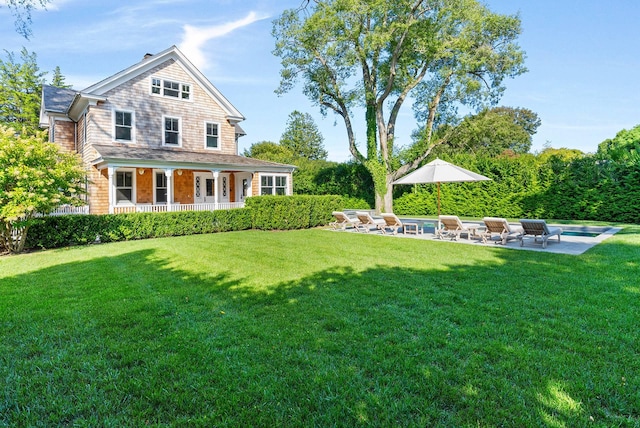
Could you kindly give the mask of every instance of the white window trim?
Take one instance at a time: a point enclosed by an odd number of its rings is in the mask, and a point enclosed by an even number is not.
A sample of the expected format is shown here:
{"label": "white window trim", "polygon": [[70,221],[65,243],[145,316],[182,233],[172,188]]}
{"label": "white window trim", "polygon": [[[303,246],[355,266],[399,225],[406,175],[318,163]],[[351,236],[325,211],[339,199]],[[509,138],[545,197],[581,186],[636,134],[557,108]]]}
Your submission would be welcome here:
{"label": "white window trim", "polygon": [[[162,145],[165,147],[182,147],[182,118],[180,117],[168,115],[162,115],[162,126],[161,130],[162,134]],[[165,140],[165,123],[166,119],[178,119],[178,145],[171,144],[167,144]]]}
{"label": "white window trim", "polygon": [[[114,202],[115,206],[128,206],[135,205],[137,200],[136,196],[137,192],[136,181],[136,168],[117,168],[114,174],[114,179],[113,183],[114,189]],[[132,175],[132,194],[131,201],[117,201],[117,172],[130,172]]]}
{"label": "white window trim", "polygon": [[[204,121],[204,148],[207,150],[213,150],[220,151],[221,149],[221,126],[219,122],[211,121]],[[218,142],[217,147],[208,147],[207,144],[207,125],[209,124],[216,125],[217,127],[218,132],[217,136]]]}
{"label": "white window trim", "polygon": [[[154,76],[149,77],[149,95],[156,97],[161,97],[166,99],[170,99],[179,100],[185,102],[193,102],[194,95],[193,91],[194,85],[190,83],[180,81],[171,79],[167,79]],[[178,97],[164,95],[164,85],[165,81],[167,81],[178,84]],[[160,80],[160,93],[153,93],[153,80]],[[183,85],[188,87],[189,98],[182,98],[183,90]]]}
{"label": "white window trim", "polygon": [[[112,108],[112,140],[115,142],[124,143],[128,144],[135,143],[136,139],[135,126],[135,111],[126,109]],[[131,140],[116,139],[116,112],[131,113]],[[86,130],[86,124],[85,127]]]}
{"label": "white window trim", "polygon": [[273,191],[270,195],[277,195],[275,192],[276,187],[282,187],[280,186],[276,186],[276,182],[275,177],[285,177],[286,182],[285,189],[285,195],[290,195],[290,181],[289,174],[277,173],[260,173],[258,183],[259,187],[258,190],[258,195],[262,195],[262,177],[269,176],[274,177],[273,184]]}

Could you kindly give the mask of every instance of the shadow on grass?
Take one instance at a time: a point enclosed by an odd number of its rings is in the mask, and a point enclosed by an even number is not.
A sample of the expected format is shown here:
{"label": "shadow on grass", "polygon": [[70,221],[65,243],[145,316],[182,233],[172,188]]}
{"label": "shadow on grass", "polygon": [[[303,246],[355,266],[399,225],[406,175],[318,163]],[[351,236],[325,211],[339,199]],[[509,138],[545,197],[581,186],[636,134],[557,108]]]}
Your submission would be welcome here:
{"label": "shadow on grass", "polygon": [[424,269],[381,265],[362,268],[337,264],[294,280],[272,283],[264,290],[255,290],[231,272],[193,272],[179,269],[152,249],[60,265],[2,279],[0,377],[4,382],[0,397],[0,425],[95,425],[110,426],[160,424],[199,426],[508,426],[631,425],[640,423],[639,336],[636,323],[640,307],[630,283],[636,277],[638,258],[636,245],[607,243],[581,257],[496,250],[494,260],[475,263],[452,261],[441,267]]}

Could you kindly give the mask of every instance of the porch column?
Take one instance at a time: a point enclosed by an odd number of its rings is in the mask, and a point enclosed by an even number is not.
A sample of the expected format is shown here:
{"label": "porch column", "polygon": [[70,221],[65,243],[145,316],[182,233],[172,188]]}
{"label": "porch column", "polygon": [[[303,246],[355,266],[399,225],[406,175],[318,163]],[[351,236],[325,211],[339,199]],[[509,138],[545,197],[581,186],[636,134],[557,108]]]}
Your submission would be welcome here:
{"label": "porch column", "polygon": [[167,178],[167,211],[172,211],[173,197],[174,192],[173,191],[173,185],[172,181],[173,169],[165,169],[165,175]]}
{"label": "porch column", "polygon": [[114,179],[115,168],[110,166],[107,168],[108,172],[108,206],[109,204],[108,210],[109,214],[114,214],[115,196],[115,191],[116,191]]}
{"label": "porch column", "polygon": [[214,180],[214,209],[216,210],[218,209],[219,199],[219,191],[220,193],[218,180],[219,176],[219,170],[213,170],[210,172],[212,172]]}

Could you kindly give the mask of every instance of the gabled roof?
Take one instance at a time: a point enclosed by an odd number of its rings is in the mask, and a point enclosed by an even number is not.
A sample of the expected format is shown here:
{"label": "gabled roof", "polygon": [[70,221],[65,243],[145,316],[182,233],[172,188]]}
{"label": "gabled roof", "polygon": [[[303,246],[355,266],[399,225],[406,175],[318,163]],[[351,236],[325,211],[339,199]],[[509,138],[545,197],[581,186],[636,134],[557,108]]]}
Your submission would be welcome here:
{"label": "gabled roof", "polygon": [[177,169],[197,168],[211,170],[230,170],[252,172],[292,172],[296,167],[292,165],[282,164],[236,155],[225,154],[214,152],[196,152],[175,148],[144,148],[127,145],[123,146],[115,145],[92,145],[99,155],[92,163],[99,168],[108,166],[129,166],[159,168],[171,167]]}
{"label": "gabled roof", "polygon": [[63,114],[67,112],[77,92],[77,91],[70,89],[57,87],[44,84],[42,90],[42,107],[45,112],[58,113]]}
{"label": "gabled roof", "polygon": [[76,93],[73,89],[61,88],[49,85],[43,85],[42,92],[40,114],[40,126],[45,127],[49,126],[49,116],[60,116],[65,117],[70,106],[73,101]]}
{"label": "gabled roof", "polygon": [[145,55],[142,61],[103,80],[83,90],[82,92],[95,95],[103,95],[110,90],[146,72],[168,60],[173,59],[194,79],[205,92],[218,102],[225,112],[227,119],[233,123],[246,119],[220,92],[187,58],[175,45],[154,55]]}

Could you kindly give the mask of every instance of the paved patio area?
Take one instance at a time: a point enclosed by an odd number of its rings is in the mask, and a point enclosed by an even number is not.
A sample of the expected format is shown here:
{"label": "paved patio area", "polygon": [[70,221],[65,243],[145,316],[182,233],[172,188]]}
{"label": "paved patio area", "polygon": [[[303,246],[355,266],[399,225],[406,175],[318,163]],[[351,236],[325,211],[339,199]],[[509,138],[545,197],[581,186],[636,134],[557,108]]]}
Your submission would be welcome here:
{"label": "paved patio area", "polygon": [[[549,238],[546,248],[542,248],[541,240],[534,243],[533,237],[525,237],[524,246],[520,246],[519,240],[512,240],[505,244],[491,242],[483,243],[481,239],[472,237],[468,240],[465,235],[457,241],[449,239],[441,239],[435,236],[435,226],[438,220],[430,219],[416,219],[402,218],[403,222],[411,223],[417,221],[422,224],[422,233],[416,234],[407,234],[401,229],[397,236],[389,232],[385,234],[372,229],[369,233],[393,238],[430,240],[448,242],[455,244],[498,247],[529,251],[536,251],[561,254],[579,255],[618,232],[622,228],[614,227],[590,226],[552,224],[548,225],[561,227],[564,233],[568,232],[573,234],[569,235],[563,234],[560,241],[555,237]],[[350,228],[340,232],[365,234]],[[597,236],[581,236],[577,233],[597,234]],[[476,222],[481,229],[483,223]],[[509,223],[518,227],[518,223]],[[475,222],[464,221],[465,224]]]}

